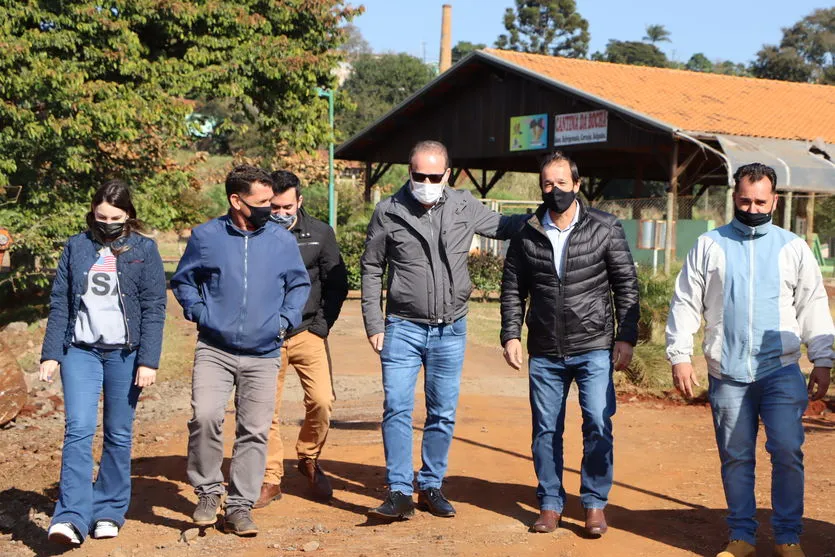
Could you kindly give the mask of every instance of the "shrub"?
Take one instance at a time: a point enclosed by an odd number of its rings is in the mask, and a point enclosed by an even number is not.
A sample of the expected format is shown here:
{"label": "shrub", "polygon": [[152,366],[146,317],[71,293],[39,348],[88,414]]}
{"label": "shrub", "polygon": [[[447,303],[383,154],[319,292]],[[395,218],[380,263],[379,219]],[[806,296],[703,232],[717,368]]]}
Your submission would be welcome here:
{"label": "shrub", "polygon": [[501,288],[501,283],[504,259],[489,252],[478,252],[469,254],[468,264],[471,281],[475,289],[480,290],[482,301],[486,300],[490,294],[499,292]]}
{"label": "shrub", "polygon": [[660,336],[665,328],[670,304],[675,288],[675,280],[682,265],[678,264],[669,275],[659,274],[653,277],[651,268],[644,266],[639,266],[638,271],[640,314],[639,327],[639,340],[644,341],[653,341],[664,342]]}

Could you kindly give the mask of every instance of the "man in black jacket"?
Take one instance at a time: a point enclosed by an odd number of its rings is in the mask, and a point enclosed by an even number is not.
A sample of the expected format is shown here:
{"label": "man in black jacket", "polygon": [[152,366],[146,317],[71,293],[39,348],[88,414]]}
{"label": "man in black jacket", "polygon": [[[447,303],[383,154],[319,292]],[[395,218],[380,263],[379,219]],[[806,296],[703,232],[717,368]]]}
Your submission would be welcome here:
{"label": "man in black jacket", "polygon": [[[543,202],[524,228],[512,240],[505,260],[501,297],[502,330],[501,336],[506,362],[517,370],[522,366],[521,330],[527,297],[531,298],[527,317],[530,396],[533,418],[533,458],[538,481],[537,493],[541,514],[531,529],[536,532],[552,532],[558,527],[564,504],[562,441],[566,400],[572,380],[577,382],[583,421],[584,455],[581,468],[581,501],[586,511],[586,532],[600,537],[607,529],[604,513],[613,476],[613,444],[611,416],[615,413],[615,395],[611,370],[628,367],[637,338],[639,309],[637,275],[621,225],[613,215],[585,206],[575,197],[580,187],[578,168],[568,157],[557,151],[545,157],[539,170]],[[612,300],[618,327],[615,335]]]}
{"label": "man in black jacket", "polygon": [[260,508],[281,497],[280,481],[283,475],[283,446],[280,433],[280,406],[284,382],[288,365],[292,365],[298,374],[303,388],[306,413],[296,446],[298,458],[298,470],[307,478],[313,498],[325,501],[332,497],[330,482],[317,462],[326,440],[334,397],[330,357],[327,344],[327,336],[338,316],[348,291],[347,275],[333,230],[326,224],[308,215],[302,207],[303,198],[300,192],[300,180],[292,172],[279,170],[272,173],[274,195],[271,200],[272,220],[290,231],[296,239],[311,282],[311,290],[303,311],[301,325],[289,331],[281,351],[281,366],[277,382],[275,410],[269,436],[266,470],[260,496],[253,508]]}

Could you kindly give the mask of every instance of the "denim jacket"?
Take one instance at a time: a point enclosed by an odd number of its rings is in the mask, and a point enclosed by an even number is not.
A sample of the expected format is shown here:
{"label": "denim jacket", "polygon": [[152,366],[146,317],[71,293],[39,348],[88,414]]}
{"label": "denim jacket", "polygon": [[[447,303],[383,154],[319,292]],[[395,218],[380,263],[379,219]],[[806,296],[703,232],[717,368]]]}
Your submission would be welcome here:
{"label": "denim jacket", "polygon": [[[162,261],[155,242],[147,237],[134,233],[113,242],[112,247],[117,249],[128,247],[116,257],[117,273],[120,301],[126,325],[128,349],[138,349],[136,364],[158,369],[161,351],[166,302],[166,282]],[[73,236],[67,241],[59,262],[51,293],[49,318],[42,349],[41,361],[52,360],[61,361],[73,339],[74,329],[82,297],[88,282],[88,272],[98,258],[98,252],[102,247],[88,231]]]}

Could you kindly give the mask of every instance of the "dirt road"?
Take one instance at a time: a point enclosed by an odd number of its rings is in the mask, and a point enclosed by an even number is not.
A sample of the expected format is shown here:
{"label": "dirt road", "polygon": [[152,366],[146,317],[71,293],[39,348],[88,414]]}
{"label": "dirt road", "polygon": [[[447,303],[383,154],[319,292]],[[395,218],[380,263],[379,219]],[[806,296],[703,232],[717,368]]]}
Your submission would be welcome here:
{"label": "dirt road", "polygon": [[[458,419],[445,490],[459,512],[455,519],[440,519],[419,511],[412,521],[383,525],[366,521],[365,511],[384,497],[384,461],[379,425],[382,402],[378,361],[364,339],[358,302],[350,300],[330,340],[335,366],[337,397],[332,428],[322,465],[333,478],[335,497],[328,506],[307,500],[304,481],[295,471],[295,460],[288,458],[283,499],[253,514],[261,530],[256,538],[242,539],[210,529],[186,543],[180,537],[191,528],[190,517],[196,499],[185,477],[186,423],[189,416],[188,379],[170,381],[147,390],[138,413],[134,451],[134,495],[125,527],[116,540],[89,540],[71,555],[111,556],[148,555],[290,555],[301,551],[336,556],[478,555],[641,556],[713,555],[725,540],[724,503],[709,411],[705,406],[681,406],[665,402],[620,400],[615,422],[615,481],[607,513],[611,531],[601,540],[588,540],[581,536],[582,512],[578,499],[581,446],[579,407],[572,401],[567,417],[565,482],[569,498],[562,529],[549,535],[527,533],[528,525],[536,518],[535,480],[530,453],[530,417],[525,376],[506,367],[497,348],[471,344],[468,348]],[[58,554],[62,551],[46,542],[44,529],[54,506],[59,469],[62,415],[55,410],[27,418],[0,434],[0,555]],[[831,414],[807,419],[805,545],[808,556],[835,556],[835,422]],[[768,457],[759,441],[757,496],[761,526],[758,556],[770,555],[769,499],[770,487]],[[298,382],[289,380],[283,410],[285,447],[293,447],[303,413]],[[226,439],[232,439],[233,413],[227,414]],[[419,396],[415,426],[422,424],[423,406]],[[190,325],[177,320],[175,325],[192,337]],[[415,456],[419,459],[419,430],[415,437]]]}

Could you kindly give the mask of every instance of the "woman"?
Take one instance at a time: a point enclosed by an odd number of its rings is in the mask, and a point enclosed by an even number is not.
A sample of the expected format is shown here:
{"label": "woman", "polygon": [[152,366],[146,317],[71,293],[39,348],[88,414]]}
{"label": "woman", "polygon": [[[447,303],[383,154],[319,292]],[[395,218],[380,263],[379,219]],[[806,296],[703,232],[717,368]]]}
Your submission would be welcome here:
{"label": "woman", "polygon": [[[155,382],[161,349],[166,299],[166,283],[162,262],[155,242],[139,233],[140,228],[127,184],[114,179],[101,186],[95,193],[87,220],[88,230],[69,238],[62,254],[52,288],[50,312],[41,356],[40,379],[50,382],[59,365],[63,385],[66,420],[58,503],[47,535],[50,540],[69,545],[80,545],[89,532],[94,539],[118,536],[130,501],[132,427],[137,400],[141,389]],[[92,443],[96,429],[98,403],[102,389],[104,393],[103,431],[104,437],[100,468],[95,482],[91,482],[93,467]]]}

